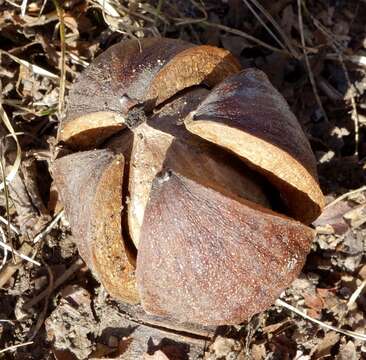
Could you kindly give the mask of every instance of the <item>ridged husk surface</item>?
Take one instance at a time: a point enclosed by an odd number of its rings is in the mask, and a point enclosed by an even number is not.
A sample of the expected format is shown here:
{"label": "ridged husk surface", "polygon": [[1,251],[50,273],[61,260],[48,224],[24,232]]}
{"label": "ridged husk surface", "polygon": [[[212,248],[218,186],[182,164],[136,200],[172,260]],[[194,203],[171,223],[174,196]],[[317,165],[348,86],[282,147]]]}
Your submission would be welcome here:
{"label": "ridged husk surface", "polygon": [[325,202],[317,181],[315,160],[306,137],[283,97],[276,91],[262,72],[252,69],[240,70],[240,65],[228,51],[209,46],[198,46],[174,39],[144,39],[140,41],[130,40],[114,45],[98,57],[79,77],[70,92],[66,119],[60,125],[59,142],[75,152],[55,160],[53,176],[82,258],[114,298],[133,303],[140,301],[147,312],[179,321],[211,325],[240,323],[252,315],[267,308],[300,272],[313,237],[313,231],[307,225],[318,216]]}

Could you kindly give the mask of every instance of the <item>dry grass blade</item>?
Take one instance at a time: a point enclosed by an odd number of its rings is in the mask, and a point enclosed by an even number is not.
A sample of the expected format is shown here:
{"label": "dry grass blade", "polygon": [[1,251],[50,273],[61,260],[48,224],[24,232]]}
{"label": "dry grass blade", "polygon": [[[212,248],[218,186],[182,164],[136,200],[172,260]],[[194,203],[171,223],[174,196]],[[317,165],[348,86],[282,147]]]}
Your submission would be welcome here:
{"label": "dry grass blade", "polygon": [[113,7],[109,1],[105,0],[96,0],[97,4],[102,8],[104,13],[107,14],[112,17],[119,18],[120,18],[120,15],[118,11]]}
{"label": "dry grass blade", "polygon": [[366,285],[366,280],[363,280],[363,281],[357,288],[351,296],[347,304],[348,309],[349,308],[353,306],[353,305],[359,297],[363,291]]}
{"label": "dry grass blade", "polygon": [[249,1],[245,0],[243,0],[243,1],[248,8],[256,18],[267,31],[273,38],[281,48],[286,49],[286,47],[282,42],[272,31],[266,24],[259,15],[254,8],[250,5]]}
{"label": "dry grass blade", "polygon": [[54,285],[54,276],[48,264],[47,264],[43,262],[46,267],[48,272],[49,282],[47,289],[46,288],[47,293],[45,298],[45,302],[41,313],[40,314],[34,327],[30,334],[29,339],[31,341],[34,339],[41,328],[44,322],[46,315],[49,303],[49,299]]}
{"label": "dry grass blade", "polygon": [[208,19],[208,15],[206,10],[205,7],[198,4],[193,0],[191,0],[192,5],[196,8],[201,12],[203,16],[200,18],[171,18],[175,21],[175,25],[179,26],[186,25],[191,25],[197,23],[199,23]]}
{"label": "dry grass blade", "polygon": [[257,7],[273,26],[281,36],[285,43],[286,43],[287,47],[291,53],[292,53],[295,58],[300,58],[300,55],[293,46],[290,39],[288,37],[282,29],[267,10],[256,0],[249,0]]}
{"label": "dry grass blade", "polygon": [[289,56],[293,56],[286,50],[280,49],[272,46],[240,30],[231,28],[227,26],[219,24],[208,22],[210,21],[201,21],[200,24],[210,27],[214,27],[225,31],[232,34],[240,36],[257,44],[272,51],[277,52],[283,53]]}
{"label": "dry grass blade", "polygon": [[344,73],[345,77],[347,81],[348,87],[350,90],[350,95],[352,110],[352,118],[354,122],[355,144],[355,148],[354,155],[358,157],[359,139],[359,124],[360,122],[356,104],[355,95],[357,91],[355,86],[351,80],[346,66],[344,62],[343,56],[342,52],[343,46],[324,25],[311,14],[308,9],[305,8],[308,14],[312,19],[315,26],[328,38],[330,42],[332,47],[336,53],[340,64]]}
{"label": "dry grass blade", "polygon": [[347,81],[348,87],[349,87],[351,96],[350,95],[352,110],[352,118],[354,122],[354,130],[355,148],[354,155],[358,157],[359,141],[359,124],[360,122],[356,104],[355,95],[354,95],[357,91],[353,83],[351,82],[349,74],[347,68],[344,63],[342,54],[334,45],[334,48],[338,54],[339,61],[341,65]]}
{"label": "dry grass blade", "polygon": [[305,319],[317,324],[320,326],[329,330],[332,330],[339,333],[359,340],[366,341],[366,334],[363,334],[351,331],[340,329],[333,326],[327,324],[319,320],[313,318],[304,313],[293,306],[280,299],[276,299],[276,305],[283,307],[299,315]]}
{"label": "dry grass blade", "polygon": [[5,243],[4,244],[1,240],[0,243],[0,247],[6,249],[22,259],[32,263],[38,266],[42,265],[37,261],[26,255],[21,253],[14,249],[10,246]]}
{"label": "dry grass blade", "polygon": [[22,0],[21,9],[21,16],[24,16],[25,15],[28,3],[28,0]]}
{"label": "dry grass blade", "polygon": [[[11,247],[13,248],[12,236],[11,232],[10,221],[10,207],[9,196],[8,185],[6,179],[6,173],[4,163],[4,155],[1,150],[0,159],[0,164],[2,179],[4,185],[5,207],[7,218],[7,233],[9,240],[10,238]],[[4,248],[4,259],[6,262],[7,254],[8,250]],[[4,232],[3,240],[4,239],[5,244],[7,243],[7,239]],[[15,262],[15,260],[14,253],[12,253],[13,258],[13,262]],[[4,262],[2,268],[5,264],[5,262]]]}
{"label": "dry grass blade", "polygon": [[8,222],[8,220],[1,216],[0,217],[0,222],[4,223],[5,225],[9,225],[11,229],[14,233],[18,235],[20,234],[20,230],[15,226],[12,224]]}
{"label": "dry grass blade", "polygon": [[27,342],[15,345],[10,346],[1,350],[0,349],[0,354],[11,351],[16,350],[18,348],[27,346],[33,344],[33,341],[28,341],[30,342]]}
{"label": "dry grass blade", "polygon": [[338,202],[347,198],[348,198],[348,196],[354,195],[364,191],[366,191],[366,185],[365,185],[361,187],[360,188],[349,191],[343,194],[325,206],[325,210],[326,209],[332,206],[333,206],[338,203]]}
{"label": "dry grass blade", "polygon": [[0,101],[0,118],[4,124],[6,129],[8,130],[11,136],[14,140],[16,144],[16,158],[9,172],[6,177],[6,180],[1,182],[0,185],[0,190],[4,190],[5,186],[5,181],[9,183],[13,180],[19,169],[21,161],[21,150],[19,142],[16,134],[3,107],[2,105],[2,101]]}
{"label": "dry grass blade", "polygon": [[[0,273],[0,288],[4,286],[15,273],[22,265],[21,261],[17,263],[9,262]],[[26,242],[24,242],[18,251],[18,252],[28,256],[32,252],[33,248]]]}
{"label": "dry grass blade", "polygon": [[64,103],[66,84],[66,59],[65,55],[66,55],[65,33],[64,12],[58,1],[59,0],[53,0],[54,5],[56,9],[59,20],[60,48],[61,46],[60,69],[60,74],[59,97],[59,105],[58,107],[59,117],[63,117],[64,107]]}
{"label": "dry grass blade", "polygon": [[0,52],[6,55],[19,64],[24,66],[31,71],[36,74],[54,79],[58,79],[59,77],[51,72],[40,67],[40,66],[32,64],[27,61],[23,59],[21,59],[3,50],[0,50]]}
{"label": "dry grass blade", "polygon": [[[3,252],[4,252],[2,261],[0,265],[0,270],[5,266],[7,259],[8,254],[8,250],[7,248],[3,248]],[[6,243],[6,237],[4,232],[1,226],[0,227],[0,234],[2,238],[3,243]]]}
{"label": "dry grass blade", "polygon": [[305,62],[307,69],[309,78],[313,91],[315,97],[319,107],[325,120],[328,122],[329,120],[321,101],[316,84],[313,72],[311,68],[310,62],[308,57],[305,40],[303,25],[302,8],[302,4],[301,0],[297,0],[298,10],[298,18],[300,34],[303,51]]}
{"label": "dry grass blade", "polygon": [[33,240],[34,245],[35,244],[42,240],[54,227],[58,222],[60,220],[64,213],[64,210],[61,210],[47,226],[47,227],[38,234],[37,234]]}
{"label": "dry grass blade", "polygon": [[55,280],[51,289],[49,288],[43,291],[32,299],[26,303],[24,305],[22,309],[27,310],[31,308],[38,303],[48,295],[50,290],[51,292],[54,290],[58,287],[70,277],[84,265],[84,263],[81,259],[77,259],[58,279]]}

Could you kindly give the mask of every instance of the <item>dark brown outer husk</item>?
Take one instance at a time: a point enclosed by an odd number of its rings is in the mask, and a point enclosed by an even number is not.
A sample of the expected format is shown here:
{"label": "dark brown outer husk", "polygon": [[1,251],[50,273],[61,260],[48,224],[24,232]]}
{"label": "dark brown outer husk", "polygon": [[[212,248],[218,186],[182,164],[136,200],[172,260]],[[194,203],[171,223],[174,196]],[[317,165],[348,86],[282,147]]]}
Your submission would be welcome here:
{"label": "dark brown outer husk", "polygon": [[67,218],[70,222],[71,228],[81,256],[88,266],[102,283],[110,294],[116,298],[131,303],[135,303],[139,301],[135,284],[134,267],[130,264],[123,240],[121,224],[122,200],[122,189],[124,162],[123,155],[115,155],[109,150],[95,150],[93,151],[81,152],[66,156],[55,161],[52,170],[54,180],[65,208]]}
{"label": "dark brown outer husk", "polygon": [[152,183],[157,174],[164,169],[172,169],[189,178],[223,193],[230,194],[245,198],[269,207],[269,202],[261,182],[255,174],[233,155],[211,143],[187,131],[182,122],[186,115],[199,104],[207,94],[209,90],[201,89],[192,89],[189,92],[165,105],[161,110],[150,118],[147,124],[143,124],[136,128],[132,153],[129,177],[129,191],[128,216],[130,234],[136,247],[138,248],[140,228],[142,224],[144,210],[147,204]]}
{"label": "dark brown outer husk", "polygon": [[[67,118],[66,122],[87,114],[104,111],[117,113],[124,116],[132,104],[128,102],[128,98],[140,102],[144,102],[146,92],[151,81],[161,68],[178,53],[195,45],[180,40],[159,38],[149,38],[138,41],[134,40],[127,40],[114,45],[98,56],[88,68],[82,73],[73,86],[70,92],[68,106]],[[124,97],[126,101],[121,101]]]}
{"label": "dark brown outer husk", "polygon": [[87,149],[99,144],[114,133],[124,128],[127,114],[131,108],[138,104],[143,104],[145,109],[149,111],[153,109],[156,104],[160,104],[180,91],[186,88],[203,83],[211,87],[221,81],[229,74],[235,73],[240,70],[240,63],[226,50],[210,46],[198,46],[175,39],[149,39],[124,41],[111,47],[96,59],[84,72],[78,79],[70,92],[68,110],[66,118],[61,124],[59,139],[69,145],[79,149]]}
{"label": "dark brown outer husk", "polygon": [[273,87],[264,73],[254,69],[245,69],[241,73],[230,76],[214,88],[206,98],[186,120],[186,127],[193,133],[224,147],[238,155],[250,166],[267,177],[279,190],[291,216],[306,223],[311,223],[320,213],[324,205],[324,198],[317,182],[316,161],[308,141],[300,125],[282,95]]}
{"label": "dark brown outer husk", "polygon": [[143,307],[147,312],[165,316],[172,316],[181,321],[189,321],[207,325],[236,324],[265,309],[272,304],[284,288],[288,286],[301,270],[313,236],[313,231],[300,223],[281,216],[246,201],[230,198],[174,173],[165,173],[162,177],[155,180],[147,208],[141,233],[136,272],[137,284]]}
{"label": "dark brown outer husk", "polygon": [[[115,132],[124,127],[124,119],[129,109],[138,103],[145,101],[145,95],[151,81],[161,68],[178,53],[195,45],[174,39],[166,39],[148,38],[140,41],[134,40],[128,40],[114,45],[97,57],[89,67],[82,73],[74,84],[69,94],[68,108],[65,120],[61,123],[59,136],[59,140],[63,141],[76,148],[87,149],[100,143]],[[88,120],[90,116],[94,117],[93,121]],[[99,121],[101,125],[95,126]]]}

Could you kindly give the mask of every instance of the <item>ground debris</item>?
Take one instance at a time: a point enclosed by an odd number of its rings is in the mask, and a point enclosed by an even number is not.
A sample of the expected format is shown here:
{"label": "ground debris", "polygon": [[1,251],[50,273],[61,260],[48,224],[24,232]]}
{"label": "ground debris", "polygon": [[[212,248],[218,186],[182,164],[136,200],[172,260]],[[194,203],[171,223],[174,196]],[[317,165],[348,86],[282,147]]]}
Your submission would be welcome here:
{"label": "ground debris", "polygon": [[[318,160],[319,180],[329,202],[324,212],[313,224],[317,234],[301,276],[280,297],[315,319],[342,329],[364,332],[366,307],[366,267],[365,263],[366,235],[366,60],[366,1],[351,0],[347,1],[302,0],[303,32],[307,54],[319,99],[315,95],[301,43],[297,1],[243,0],[204,1],[160,0],[143,1],[79,0],[57,1],[64,9],[65,36],[61,39],[59,29],[60,21],[53,2],[9,0],[0,1],[0,72],[1,102],[17,134],[22,150],[22,166],[9,186],[10,196],[10,209],[6,209],[5,195],[0,193],[0,215],[19,229],[20,235],[12,232],[11,238],[17,251],[35,258],[41,265],[39,269],[30,263],[18,260],[15,265],[9,255],[7,265],[0,272],[0,350],[27,342],[27,335],[36,323],[47,296],[48,278],[42,260],[50,265],[56,279],[65,279],[52,288],[46,310],[46,321],[32,344],[5,353],[5,359],[41,359],[73,360],[84,359],[230,359],[286,359],[307,360],[318,359],[355,360],[365,357],[366,347],[361,341],[323,329],[276,305],[262,314],[253,328],[247,324],[216,329],[205,329],[188,326],[188,335],[177,324],[167,323],[161,328],[161,320],[144,315],[140,307],[131,307],[113,301],[83,264],[67,278],[62,277],[78,258],[65,217],[35,245],[32,241],[61,209],[51,182],[48,166],[52,161],[60,116],[57,112],[61,81],[61,48],[65,48],[65,71],[66,105],[69,86],[83,69],[102,51],[123,39],[150,36],[167,36],[197,43],[221,46],[233,52],[244,68],[255,67],[265,71],[270,80],[286,98],[306,133]],[[1,126],[1,149],[8,167],[14,162],[15,154],[13,141]],[[27,312],[23,306],[33,300]]]}

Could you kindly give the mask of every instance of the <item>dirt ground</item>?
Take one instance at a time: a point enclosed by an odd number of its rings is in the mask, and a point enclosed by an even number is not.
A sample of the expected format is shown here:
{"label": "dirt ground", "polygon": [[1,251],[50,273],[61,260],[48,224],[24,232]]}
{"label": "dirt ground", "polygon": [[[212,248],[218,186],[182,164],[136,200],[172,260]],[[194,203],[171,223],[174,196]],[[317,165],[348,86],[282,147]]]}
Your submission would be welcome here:
{"label": "dirt ground", "polygon": [[[365,334],[366,288],[366,189],[365,185],[366,129],[366,0],[210,0],[121,1],[105,0],[0,0],[0,69],[1,165],[13,179],[0,195],[1,239],[32,260],[23,260],[9,252],[0,269],[0,359],[202,359],[295,359],[299,360],[322,359],[354,360],[366,358],[366,341],[344,330]],[[112,300],[79,258],[67,220],[54,201],[54,190],[48,168],[53,153],[58,125],[67,104],[68,89],[77,75],[102,51],[124,39],[152,36],[178,38],[200,44],[210,44],[226,48],[236,56],[244,67],[256,67],[264,71],[288,101],[308,137],[317,159],[320,182],[328,204],[323,214],[314,224],[317,234],[302,274],[281,296],[282,302],[293,306],[295,310],[278,303],[240,326],[201,328],[190,325],[161,324],[160,319],[145,315],[139,306],[133,307]],[[316,323],[295,312],[296,308],[321,324]],[[15,137],[22,150],[18,154]],[[6,254],[1,250],[0,263]],[[325,329],[326,324],[338,329]]]}

